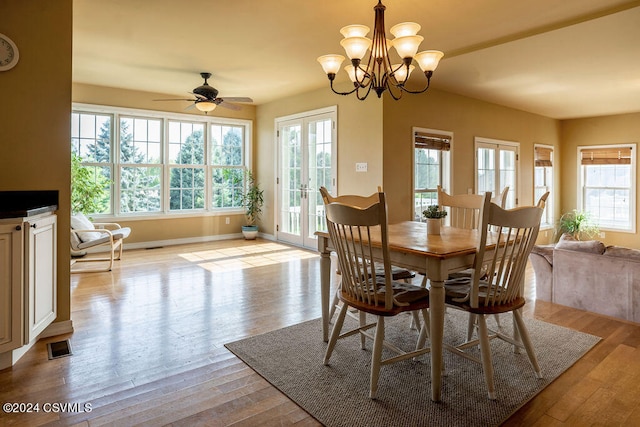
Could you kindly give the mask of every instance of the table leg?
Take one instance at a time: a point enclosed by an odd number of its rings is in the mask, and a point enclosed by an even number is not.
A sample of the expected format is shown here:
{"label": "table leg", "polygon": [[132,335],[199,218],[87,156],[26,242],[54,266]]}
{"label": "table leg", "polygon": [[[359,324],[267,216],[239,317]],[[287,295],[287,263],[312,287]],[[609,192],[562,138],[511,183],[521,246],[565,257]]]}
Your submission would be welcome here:
{"label": "table leg", "polygon": [[321,259],[320,260],[321,299],[322,319],[322,327],[323,341],[328,343],[329,327],[329,320],[328,316],[329,314],[331,274],[331,266],[330,251],[328,251],[326,246],[327,242],[325,238],[319,237],[318,242]]}
{"label": "table leg", "polygon": [[444,319],[445,309],[445,290],[443,281],[431,280],[431,284],[429,296],[430,303],[430,307],[429,311],[430,315],[431,369],[432,401],[441,401],[441,395],[442,363]]}

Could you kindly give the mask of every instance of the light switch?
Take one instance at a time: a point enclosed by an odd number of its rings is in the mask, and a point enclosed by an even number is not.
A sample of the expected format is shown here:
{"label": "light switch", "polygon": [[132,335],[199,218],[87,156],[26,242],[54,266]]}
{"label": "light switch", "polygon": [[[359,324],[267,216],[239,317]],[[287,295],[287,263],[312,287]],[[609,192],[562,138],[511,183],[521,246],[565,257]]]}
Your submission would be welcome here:
{"label": "light switch", "polygon": [[367,172],[368,164],[369,163],[356,163],[356,172]]}

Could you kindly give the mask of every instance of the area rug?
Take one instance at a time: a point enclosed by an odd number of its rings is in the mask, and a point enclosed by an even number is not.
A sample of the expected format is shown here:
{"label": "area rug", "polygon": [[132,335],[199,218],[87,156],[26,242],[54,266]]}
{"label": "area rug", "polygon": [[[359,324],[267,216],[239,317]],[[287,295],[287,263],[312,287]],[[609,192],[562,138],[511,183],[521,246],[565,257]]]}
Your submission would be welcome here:
{"label": "area rug", "polygon": [[[595,345],[601,338],[533,319],[525,319],[544,378],[537,379],[524,351],[515,354],[511,345],[496,339],[491,341],[497,401],[488,400],[483,373],[480,365],[445,351],[443,356],[446,369],[442,389],[442,401],[436,404],[430,400],[430,362],[428,354],[417,361],[409,360],[381,367],[377,400],[368,399],[371,350],[371,343],[368,339],[366,351],[360,348],[360,338],[356,335],[338,341],[328,367],[322,364],[326,345],[321,338],[321,320],[317,319],[261,335],[226,344],[227,348],[325,426],[492,426],[500,424],[571,366]],[[417,332],[409,329],[409,317],[402,315],[386,321],[386,338],[401,348],[409,350],[416,344]],[[466,337],[467,315],[456,310],[448,310],[445,322],[445,341],[453,344],[461,342]],[[500,316],[500,326],[509,333],[512,328],[512,319],[509,313]],[[355,325],[351,321],[347,318],[345,327]]]}

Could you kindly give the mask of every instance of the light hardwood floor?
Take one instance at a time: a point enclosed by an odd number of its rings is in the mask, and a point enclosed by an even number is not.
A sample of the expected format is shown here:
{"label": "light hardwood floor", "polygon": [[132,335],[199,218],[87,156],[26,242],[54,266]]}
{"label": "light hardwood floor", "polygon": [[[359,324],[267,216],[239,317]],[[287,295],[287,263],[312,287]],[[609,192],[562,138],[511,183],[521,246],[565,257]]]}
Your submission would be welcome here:
{"label": "light hardwood floor", "polygon": [[[315,420],[224,348],[225,343],[319,317],[319,259],[316,253],[264,240],[250,241],[235,240],[144,250],[127,251],[111,273],[88,273],[72,275],[72,316],[75,332],[71,335],[40,340],[14,367],[0,371],[0,402],[40,403],[40,412],[20,415],[0,412],[0,425],[161,425],[192,426],[319,425]],[[604,340],[507,421],[505,425],[640,425],[640,326],[549,303],[536,301],[533,271],[529,267],[526,285],[528,299],[525,315],[599,336]],[[66,338],[72,343],[73,356],[48,361],[46,343]],[[54,402],[91,404],[91,412],[57,413],[43,411],[43,404]]]}

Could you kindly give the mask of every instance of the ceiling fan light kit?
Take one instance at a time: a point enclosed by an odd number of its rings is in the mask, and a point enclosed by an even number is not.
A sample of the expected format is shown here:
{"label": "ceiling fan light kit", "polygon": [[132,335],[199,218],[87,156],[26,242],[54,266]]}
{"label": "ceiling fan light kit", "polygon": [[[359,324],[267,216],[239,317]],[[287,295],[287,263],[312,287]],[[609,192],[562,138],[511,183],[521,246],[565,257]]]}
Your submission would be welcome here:
{"label": "ceiling fan light kit", "polygon": [[[391,40],[386,39],[384,20],[384,12],[386,8],[380,1],[374,8],[375,15],[373,40],[366,37],[370,30],[366,25],[351,25],[343,27],[340,31],[344,38],[340,43],[352,63],[344,68],[354,85],[354,90],[346,92],[339,92],[335,90],[333,83],[342,63],[346,59],[343,55],[332,54],[320,56],[317,60],[323,68],[330,82],[330,86],[333,92],[340,95],[348,95],[355,92],[358,99],[365,100],[373,88],[379,99],[387,89],[394,100],[399,100],[404,92],[416,94],[425,92],[429,87],[431,77],[445,53],[435,50],[428,50],[417,53],[418,49],[424,38],[416,33],[422,28],[419,24],[411,22],[401,23],[393,26],[390,30],[395,39]],[[406,88],[405,83],[415,68],[412,64],[414,58],[425,75],[426,83],[422,89],[412,90]],[[389,49],[393,45],[403,63],[391,64]],[[364,57],[370,49],[369,57],[364,67]]]}
{"label": "ceiling fan light kit", "polygon": [[219,105],[226,108],[234,110],[238,110],[242,107],[232,102],[254,102],[250,97],[228,97],[222,98],[218,97],[219,91],[208,84],[208,79],[211,78],[211,73],[205,72],[201,72],[200,74],[205,83],[195,88],[191,93],[196,97],[192,99],[157,99],[153,101],[172,101],[177,100],[194,102],[187,109],[194,107],[206,114],[214,110]]}

